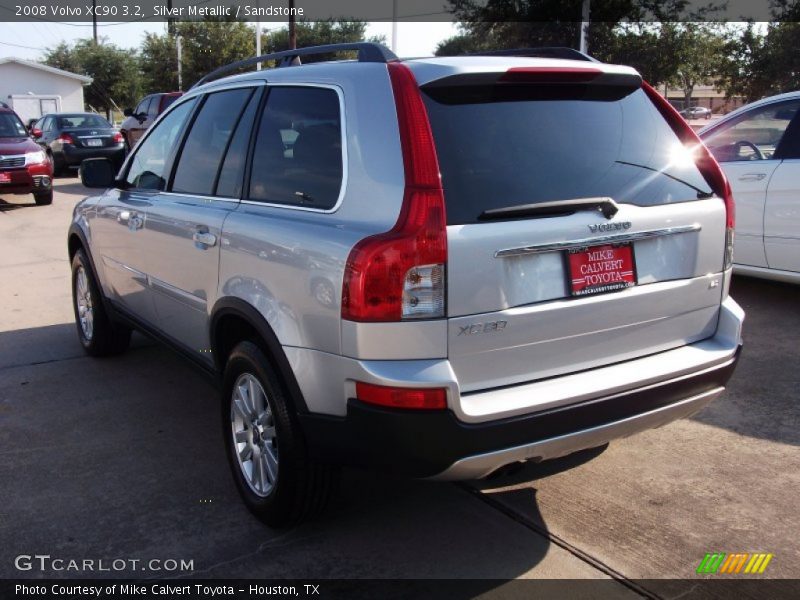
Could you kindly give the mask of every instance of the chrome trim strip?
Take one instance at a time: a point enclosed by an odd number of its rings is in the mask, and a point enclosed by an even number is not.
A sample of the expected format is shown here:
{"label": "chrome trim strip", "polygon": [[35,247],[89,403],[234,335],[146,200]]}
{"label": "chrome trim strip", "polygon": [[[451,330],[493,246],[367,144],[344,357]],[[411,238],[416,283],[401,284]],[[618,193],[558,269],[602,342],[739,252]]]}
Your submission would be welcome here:
{"label": "chrome trim strip", "polygon": [[135,281],[143,287],[148,287],[148,279],[146,274],[127,265],[113,259],[105,255],[102,255],[103,263],[107,266],[126,273]]}
{"label": "chrome trim strip", "polygon": [[494,258],[502,258],[532,254],[536,254],[574,249],[610,243],[618,243],[634,241],[656,237],[701,231],[702,226],[696,223],[691,225],[612,235],[562,242],[538,244],[500,250],[494,253]]}
{"label": "chrome trim strip", "polygon": [[196,310],[205,311],[207,303],[205,299],[201,298],[156,278],[148,277],[149,285],[154,291],[159,292],[170,298],[190,307]]}
{"label": "chrome trim strip", "polygon": [[577,451],[600,446],[610,441],[664,425],[675,420],[692,415],[707,405],[725,389],[721,386],[666,406],[617,421],[525,445],[468,457],[457,461],[445,470],[429,479],[444,481],[453,481],[484,478],[504,465],[527,460],[546,460],[567,455]]}

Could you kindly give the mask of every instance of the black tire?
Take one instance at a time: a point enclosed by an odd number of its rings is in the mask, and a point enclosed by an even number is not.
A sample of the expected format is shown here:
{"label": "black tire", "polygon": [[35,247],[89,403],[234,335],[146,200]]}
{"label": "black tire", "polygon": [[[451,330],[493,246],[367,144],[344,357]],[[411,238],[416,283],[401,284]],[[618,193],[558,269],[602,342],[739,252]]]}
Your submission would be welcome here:
{"label": "black tire", "polygon": [[[304,437],[281,380],[260,348],[252,342],[246,341],[238,344],[228,357],[224,375],[222,393],[222,424],[227,456],[236,486],[246,506],[255,516],[270,527],[279,528],[291,526],[318,515],[326,506],[338,480],[338,469],[309,460]],[[274,427],[275,436],[271,446],[273,455],[277,457],[276,475],[268,488],[262,483],[261,494],[257,493],[248,481],[244,464],[249,460],[240,461],[234,438],[235,426],[232,419],[236,413],[233,406],[236,383],[252,376],[260,383],[269,411],[267,423]],[[243,453],[250,453],[251,472],[255,465],[256,449],[251,442],[240,441]],[[250,441],[255,438],[251,428]]]}
{"label": "black tire", "polygon": [[[88,259],[83,250],[79,248],[72,260],[72,296],[77,330],[79,339],[84,349],[89,355],[99,357],[116,355],[125,351],[129,346],[131,334],[131,330],[124,326],[113,322],[106,312],[98,285],[95,279]],[[82,324],[78,301],[81,273],[85,275],[88,294],[88,305],[91,310],[91,317],[92,325],[87,334]]]}
{"label": "black tire", "polygon": [[34,192],[33,194],[35,202],[39,206],[52,204],[53,196],[53,190],[52,189],[42,192]]}
{"label": "black tire", "polygon": [[57,159],[51,152],[50,154],[51,160],[53,164],[53,178],[61,176],[64,172],[65,166],[63,160]]}

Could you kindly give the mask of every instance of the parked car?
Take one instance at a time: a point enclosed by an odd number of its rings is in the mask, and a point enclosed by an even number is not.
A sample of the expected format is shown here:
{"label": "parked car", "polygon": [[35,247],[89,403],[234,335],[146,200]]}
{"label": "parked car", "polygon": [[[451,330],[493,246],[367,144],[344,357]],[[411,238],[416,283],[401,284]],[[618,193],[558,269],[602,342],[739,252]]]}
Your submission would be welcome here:
{"label": "parked car", "polygon": [[148,96],[139,103],[135,109],[129,108],[124,109],[125,119],[119,127],[124,138],[128,150],[134,146],[154,122],[156,118],[181,96],[183,92],[156,93]]}
{"label": "parked car", "polygon": [[736,204],[737,218],[734,264],[735,272],[752,276],[798,283],[800,279],[800,91],[767,98],[745,106],[731,113],[718,122],[700,131],[700,135],[721,165],[731,184]]}
{"label": "parked car", "polygon": [[712,115],[711,109],[704,107],[697,106],[686,109],[680,111],[680,114],[687,119],[698,119],[702,118],[706,119],[710,119]]}
{"label": "parked car", "polygon": [[[216,71],[178,100],[135,147],[117,177],[107,160],[85,161],[81,169],[83,185],[106,190],[77,204],[68,242],[78,338],[89,355],[119,354],[128,346],[131,328],[141,329],[179,350],[220,382],[223,433],[234,480],[248,508],[272,526],[293,523],[324,506],[338,464],[357,465],[439,480],[474,480],[520,462],[555,458],[693,414],[722,392],[738,360],[743,312],[728,294],[733,208],[726,178],[682,117],[630,67],[601,64],[571,49],[522,50],[515,54],[399,60],[379,44],[359,43],[292,50],[263,57],[289,66],[217,79]],[[299,56],[357,49],[358,61],[292,65]],[[235,70],[254,63],[252,58],[226,67]]]}
{"label": "parked car", "polygon": [[36,205],[48,205],[52,203],[53,195],[52,187],[53,167],[47,155],[31,138],[22,121],[14,111],[4,106],[0,106],[0,195],[9,194],[33,194]]}
{"label": "parked car", "polygon": [[67,168],[79,166],[84,159],[102,157],[110,159],[116,166],[121,166],[125,153],[122,135],[106,119],[96,113],[52,113],[44,116],[35,124],[31,132],[35,140],[49,155],[53,163],[55,175],[61,175]]}

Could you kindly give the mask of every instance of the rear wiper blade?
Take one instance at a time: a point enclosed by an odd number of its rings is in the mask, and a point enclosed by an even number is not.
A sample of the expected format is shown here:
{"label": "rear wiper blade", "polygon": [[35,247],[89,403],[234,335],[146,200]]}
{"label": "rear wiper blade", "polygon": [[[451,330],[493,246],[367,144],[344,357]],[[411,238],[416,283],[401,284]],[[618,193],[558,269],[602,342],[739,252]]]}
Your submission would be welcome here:
{"label": "rear wiper blade", "polygon": [[580,198],[511,206],[487,210],[481,213],[477,219],[482,220],[492,220],[530,216],[553,216],[569,214],[582,210],[598,210],[606,219],[610,219],[620,210],[618,205],[611,197],[591,197],[587,198]]}

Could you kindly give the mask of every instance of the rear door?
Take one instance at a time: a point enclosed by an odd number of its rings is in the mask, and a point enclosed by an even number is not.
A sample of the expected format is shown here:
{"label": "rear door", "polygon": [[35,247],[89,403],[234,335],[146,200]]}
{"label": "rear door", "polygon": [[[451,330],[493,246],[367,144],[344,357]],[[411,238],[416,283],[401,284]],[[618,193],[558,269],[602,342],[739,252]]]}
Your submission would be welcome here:
{"label": "rear door", "polygon": [[227,215],[237,207],[241,193],[246,153],[261,88],[251,86],[211,93],[204,98],[179,152],[171,182],[166,193],[159,194],[150,205],[142,239],[144,267],[148,275],[160,330],[209,363],[212,359],[211,353],[201,351],[209,347],[207,322],[210,309],[216,296],[222,227]]}
{"label": "rear door", "polygon": [[448,221],[448,275],[449,357],[464,392],[530,381],[601,366],[681,346],[713,335],[721,297],[726,215],[723,201],[715,196],[683,146],[637,83],[620,78],[601,84],[558,83],[546,84],[524,83],[422,86],[440,163]]}

